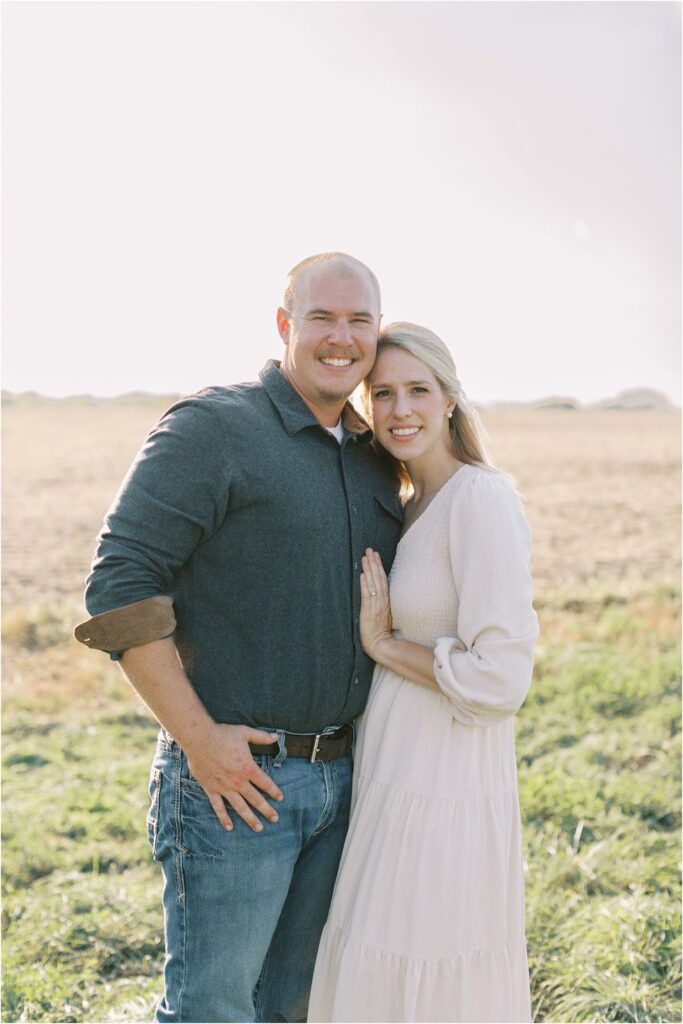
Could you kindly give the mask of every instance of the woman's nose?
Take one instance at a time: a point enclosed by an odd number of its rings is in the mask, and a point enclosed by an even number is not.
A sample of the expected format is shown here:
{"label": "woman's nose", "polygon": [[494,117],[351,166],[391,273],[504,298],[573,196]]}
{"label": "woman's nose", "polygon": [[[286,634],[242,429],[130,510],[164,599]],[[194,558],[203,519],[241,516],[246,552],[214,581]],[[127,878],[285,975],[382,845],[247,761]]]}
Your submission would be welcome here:
{"label": "woman's nose", "polygon": [[397,394],[394,404],[394,413],[398,416],[404,416],[409,415],[412,411],[409,396],[400,394]]}

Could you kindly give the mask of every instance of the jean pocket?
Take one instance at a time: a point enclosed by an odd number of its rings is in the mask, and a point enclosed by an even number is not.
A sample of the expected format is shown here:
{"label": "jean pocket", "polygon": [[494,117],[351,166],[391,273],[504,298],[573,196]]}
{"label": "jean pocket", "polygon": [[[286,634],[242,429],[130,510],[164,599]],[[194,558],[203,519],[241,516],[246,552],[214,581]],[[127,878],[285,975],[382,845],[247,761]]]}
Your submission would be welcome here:
{"label": "jean pocket", "polygon": [[159,826],[159,814],[162,780],[163,776],[160,769],[154,768],[151,773],[149,789],[150,803],[147,818],[147,833],[152,852],[153,857],[156,857],[157,849]]}
{"label": "jean pocket", "polygon": [[183,850],[190,857],[218,858],[225,855],[228,841],[228,834],[221,824],[203,787],[192,777],[180,778],[180,818]]}
{"label": "jean pocket", "polygon": [[[180,823],[183,850],[190,857],[213,859],[224,857],[245,841],[253,841],[254,834],[231,805],[226,800],[226,809],[233,822],[234,831],[227,831],[220,822],[212,805],[204,789],[193,776],[180,777]],[[271,756],[254,754],[254,763],[272,779]]]}

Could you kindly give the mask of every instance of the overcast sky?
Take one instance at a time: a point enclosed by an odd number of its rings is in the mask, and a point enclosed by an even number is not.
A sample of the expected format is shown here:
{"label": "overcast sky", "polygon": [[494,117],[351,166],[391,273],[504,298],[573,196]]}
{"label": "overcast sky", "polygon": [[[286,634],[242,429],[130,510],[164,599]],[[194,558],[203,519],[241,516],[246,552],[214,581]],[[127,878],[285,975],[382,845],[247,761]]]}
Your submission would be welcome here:
{"label": "overcast sky", "polygon": [[435,329],[452,349],[465,389],[478,401],[567,394],[589,402],[627,387],[654,386],[680,402],[681,262],[681,5],[668,2],[542,2],[4,3],[2,14],[4,388],[52,393],[188,392],[205,385],[253,379],[266,359],[282,353],[274,321],[287,269],[310,253],[340,248],[366,261],[381,279],[385,320],[409,319]]}

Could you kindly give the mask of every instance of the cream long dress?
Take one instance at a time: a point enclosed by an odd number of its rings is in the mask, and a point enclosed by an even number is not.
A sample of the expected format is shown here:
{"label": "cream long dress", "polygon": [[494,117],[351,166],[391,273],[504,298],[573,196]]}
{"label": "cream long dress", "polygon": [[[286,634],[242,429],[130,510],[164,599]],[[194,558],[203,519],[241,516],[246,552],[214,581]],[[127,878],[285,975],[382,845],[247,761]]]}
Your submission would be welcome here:
{"label": "cream long dress", "polygon": [[355,759],[352,815],[329,915],[316,962],[308,1019],[315,1022],[528,1022],[531,1018],[524,922],[523,863],[512,717],[524,700],[530,684],[537,620],[531,604],[530,531],[517,495],[505,478],[487,469],[465,465],[450,478],[400,541],[389,582],[395,636],[435,649],[436,693],[377,666],[367,708],[359,725]]}

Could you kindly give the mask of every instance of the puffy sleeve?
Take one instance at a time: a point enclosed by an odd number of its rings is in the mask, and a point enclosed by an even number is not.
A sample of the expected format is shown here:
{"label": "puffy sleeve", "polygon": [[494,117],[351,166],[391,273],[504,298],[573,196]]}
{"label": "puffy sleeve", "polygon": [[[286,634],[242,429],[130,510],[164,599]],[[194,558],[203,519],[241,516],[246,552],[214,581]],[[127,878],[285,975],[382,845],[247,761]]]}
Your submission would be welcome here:
{"label": "puffy sleeve", "polygon": [[80,642],[101,650],[116,652],[170,635],[176,626],[171,591],[175,573],[187,561],[196,546],[213,534],[227,512],[230,479],[226,443],[210,400],[201,397],[185,399],[168,410],[150,434],[134,462],[106,518],[86,586],[85,603],[91,618],[77,627],[74,634]]}
{"label": "puffy sleeve", "polygon": [[449,700],[453,716],[464,724],[474,726],[492,725],[515,713],[523,703],[530,685],[533,665],[533,647],[538,634],[538,620],[532,606],[532,586],[530,568],[531,531],[518,496],[506,479],[493,471],[481,470],[464,481],[452,500],[449,527],[449,554],[459,605],[455,636],[438,638],[435,648],[434,672],[438,685]]}

